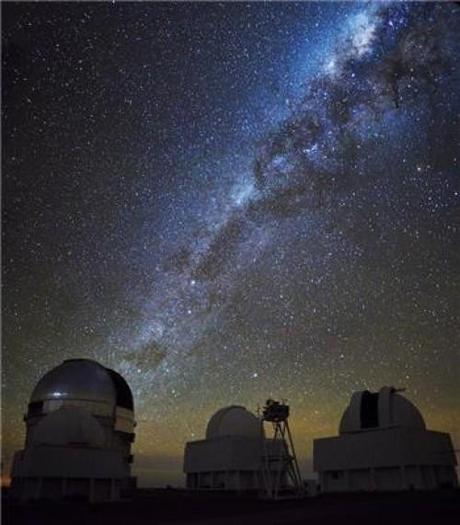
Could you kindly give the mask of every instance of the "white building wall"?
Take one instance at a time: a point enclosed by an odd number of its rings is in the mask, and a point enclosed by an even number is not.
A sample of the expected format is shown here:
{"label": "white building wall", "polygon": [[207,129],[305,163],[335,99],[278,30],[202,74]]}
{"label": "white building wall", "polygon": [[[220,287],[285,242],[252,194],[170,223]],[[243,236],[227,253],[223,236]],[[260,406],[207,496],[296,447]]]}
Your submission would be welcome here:
{"label": "white building wall", "polygon": [[394,467],[386,467],[378,468],[374,470],[375,478],[375,484],[376,490],[386,491],[399,490],[404,489],[402,475],[403,475],[402,468],[398,466]]}
{"label": "white building wall", "polygon": [[424,488],[424,485],[422,477],[422,471],[420,466],[415,466],[405,466],[403,471],[405,484],[405,488],[410,489],[417,489],[419,490]]}
{"label": "white building wall", "polygon": [[[184,463],[184,471],[186,475],[187,488],[194,489],[232,490],[241,491],[258,490],[264,487],[264,481],[262,473],[263,464],[262,443],[261,439],[241,436],[223,436],[210,439],[196,441],[187,443],[185,448]],[[282,485],[287,483],[286,473],[282,471],[281,476]],[[269,443],[267,449],[272,448]]]}
{"label": "white building wall", "polygon": [[380,430],[373,430],[354,433],[345,433],[338,437],[319,439],[314,441],[314,468],[319,474],[322,490],[327,492],[378,490],[434,489],[444,485],[458,486],[455,470],[455,458],[449,436],[444,433],[400,427]]}
{"label": "white building wall", "polygon": [[348,474],[349,481],[348,482],[349,489],[353,491],[361,491],[370,490],[372,486],[370,469],[356,469],[354,470],[350,470]]}

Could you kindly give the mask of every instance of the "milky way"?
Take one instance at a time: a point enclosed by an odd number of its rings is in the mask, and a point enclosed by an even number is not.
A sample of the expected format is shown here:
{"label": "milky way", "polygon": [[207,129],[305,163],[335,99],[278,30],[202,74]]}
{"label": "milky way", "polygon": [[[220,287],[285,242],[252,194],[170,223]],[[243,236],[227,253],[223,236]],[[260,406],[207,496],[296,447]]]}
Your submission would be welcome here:
{"label": "milky way", "polygon": [[253,410],[270,395],[290,400],[294,435],[305,473],[309,470],[312,438],[335,433],[342,410],[353,390],[391,385],[407,387],[407,394],[422,410],[430,427],[448,431],[460,440],[458,320],[459,226],[459,7],[454,4],[325,3],[251,4],[3,4],[4,344],[3,354],[4,454],[6,465],[23,438],[22,418],[32,386],[45,371],[68,357],[90,357],[123,373],[134,390],[138,423],[136,470],[142,483],[180,482],[180,459],[184,441],[201,436],[209,415],[224,404],[241,403]]}

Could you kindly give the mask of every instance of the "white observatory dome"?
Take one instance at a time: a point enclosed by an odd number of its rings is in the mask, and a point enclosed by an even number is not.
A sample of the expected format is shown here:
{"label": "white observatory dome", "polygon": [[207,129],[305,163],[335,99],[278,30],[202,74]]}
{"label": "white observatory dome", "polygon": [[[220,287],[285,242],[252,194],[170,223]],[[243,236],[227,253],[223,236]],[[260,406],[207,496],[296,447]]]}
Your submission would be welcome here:
{"label": "white observatory dome", "polygon": [[24,448],[14,455],[12,470],[12,492],[21,500],[38,499],[43,498],[57,500],[73,496],[83,497],[91,501],[117,500],[121,497],[122,491],[135,488],[135,479],[131,475],[131,464],[133,459],[131,448],[135,438],[135,428],[133,396],[128,385],[120,374],[90,359],[69,359],[49,371],[39,380],[32,393],[27,412],[24,416],[26,431]]}
{"label": "white observatory dome", "polygon": [[[131,391],[125,380],[116,372],[103,366],[96,362],[88,359],[69,359],[48,372],[40,379],[32,393],[29,408],[29,413],[38,413],[49,411],[44,408],[44,403],[51,401],[71,401],[101,403],[112,407],[119,406],[133,411],[133,400]],[[53,406],[48,403],[47,406]]]}
{"label": "white observatory dome", "polygon": [[425,423],[421,414],[414,404],[398,393],[396,389],[392,387],[382,387],[378,393],[373,393],[366,391],[355,392],[352,396],[350,402],[343,415],[340,424],[339,430],[340,434],[392,427],[397,427],[425,429]]}
{"label": "white observatory dome", "polygon": [[218,410],[211,418],[207,426],[206,435],[206,439],[227,436],[242,436],[252,438],[261,438],[261,425],[260,420],[243,406],[234,405]]}
{"label": "white observatory dome", "polygon": [[97,419],[89,414],[86,410],[76,407],[61,408],[49,414],[40,421],[33,433],[32,440],[33,445],[43,445],[65,446],[71,444],[90,447],[102,448],[104,445],[104,433],[102,428]]}

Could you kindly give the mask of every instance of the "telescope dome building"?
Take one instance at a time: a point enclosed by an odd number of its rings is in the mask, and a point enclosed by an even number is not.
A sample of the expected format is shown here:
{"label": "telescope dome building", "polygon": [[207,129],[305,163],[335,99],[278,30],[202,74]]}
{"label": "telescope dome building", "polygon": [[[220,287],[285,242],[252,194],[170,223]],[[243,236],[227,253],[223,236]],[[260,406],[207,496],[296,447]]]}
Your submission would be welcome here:
{"label": "telescope dome building", "polygon": [[362,491],[387,491],[413,489],[432,489],[458,486],[455,468],[456,460],[449,434],[427,430],[422,415],[414,404],[400,394],[398,390],[392,387],[383,387],[377,392],[362,391],[354,393],[342,417],[339,428],[339,436],[314,440],[314,470],[318,472],[320,484],[323,492]]}
{"label": "telescope dome building", "polygon": [[201,490],[207,489],[244,491],[261,489],[263,483],[261,470],[262,464],[261,458],[262,450],[262,427],[261,422],[257,417],[242,406],[233,405],[218,410],[210,419],[207,426],[205,439],[189,442],[185,445],[184,466],[187,488]]}
{"label": "telescope dome building", "polygon": [[[244,406],[232,405],[217,411],[209,420],[204,439],[189,442],[185,444],[184,463],[184,470],[187,488],[194,490],[216,490],[246,492],[255,491],[270,494],[276,480],[276,495],[279,490],[289,490],[291,486],[290,472],[291,458],[287,444],[283,436],[276,434],[272,436],[266,435],[264,428],[264,420],[251,413]],[[274,402],[272,406],[280,404]]]}
{"label": "telescope dome building", "polygon": [[135,479],[130,476],[130,466],[132,462],[131,445],[134,440],[134,407],[132,393],[124,378],[116,372],[88,359],[69,359],[51,370],[40,379],[33,391],[24,420],[26,425],[26,436],[24,449],[15,453],[12,469],[12,494],[21,500],[42,499],[82,498],[92,501],[118,499],[122,491],[135,485]]}

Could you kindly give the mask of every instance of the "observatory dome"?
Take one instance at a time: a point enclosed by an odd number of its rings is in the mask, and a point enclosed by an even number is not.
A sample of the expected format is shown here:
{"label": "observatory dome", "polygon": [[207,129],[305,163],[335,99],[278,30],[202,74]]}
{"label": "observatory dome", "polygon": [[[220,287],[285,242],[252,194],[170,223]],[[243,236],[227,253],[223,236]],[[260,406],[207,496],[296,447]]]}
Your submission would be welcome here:
{"label": "observatory dome", "polygon": [[125,380],[116,372],[101,365],[93,360],[85,359],[69,359],[48,372],[40,379],[32,393],[29,407],[49,400],[82,401],[88,401],[102,403],[113,406],[119,406],[133,411],[133,399],[131,391]]}
{"label": "observatory dome", "polygon": [[227,436],[242,436],[252,438],[260,438],[261,434],[261,425],[260,420],[243,406],[233,405],[221,409],[216,412],[209,421],[206,432],[206,439]]}
{"label": "observatory dome", "polygon": [[350,402],[343,415],[340,424],[339,431],[341,434],[369,430],[393,427],[401,427],[408,428],[425,429],[425,423],[421,414],[414,404],[398,393],[396,389],[392,387],[382,387],[378,393],[372,393],[368,391],[355,392],[352,396]]}
{"label": "observatory dome", "polygon": [[102,448],[104,444],[104,433],[102,428],[96,418],[89,414],[86,410],[76,407],[70,407],[66,408],[61,408],[49,414],[39,422],[33,434],[32,441],[32,445],[44,445],[65,446],[71,444],[78,444],[82,446]]}
{"label": "observatory dome", "polygon": [[14,455],[12,470],[12,493],[21,500],[46,498],[56,500],[73,496],[86,498],[91,501],[120,499],[123,490],[135,487],[135,478],[130,477],[132,460],[131,447],[135,437],[135,427],[133,398],[130,388],[120,374],[89,359],[69,359],[47,372],[38,382],[33,390],[24,419],[26,432],[24,448]]}

